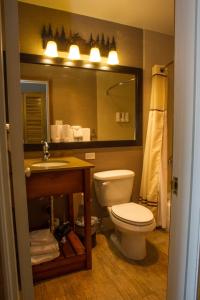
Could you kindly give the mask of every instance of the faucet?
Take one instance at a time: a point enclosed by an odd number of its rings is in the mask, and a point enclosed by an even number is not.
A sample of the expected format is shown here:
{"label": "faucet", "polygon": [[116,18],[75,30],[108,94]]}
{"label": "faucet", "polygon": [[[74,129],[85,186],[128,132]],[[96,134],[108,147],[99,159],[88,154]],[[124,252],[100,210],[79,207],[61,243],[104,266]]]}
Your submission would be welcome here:
{"label": "faucet", "polygon": [[43,146],[43,160],[47,161],[49,159],[50,155],[49,150],[49,146],[47,142],[48,141],[41,141],[41,142]]}

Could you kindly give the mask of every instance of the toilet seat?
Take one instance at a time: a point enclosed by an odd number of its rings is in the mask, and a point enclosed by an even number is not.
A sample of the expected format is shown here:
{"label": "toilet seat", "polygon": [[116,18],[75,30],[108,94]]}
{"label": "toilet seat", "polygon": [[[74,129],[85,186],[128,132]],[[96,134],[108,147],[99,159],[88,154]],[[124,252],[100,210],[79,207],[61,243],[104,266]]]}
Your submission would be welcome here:
{"label": "toilet seat", "polygon": [[113,217],[121,221],[131,225],[140,226],[146,226],[152,224],[154,221],[154,217],[151,211],[147,208],[141,205],[131,202],[130,203],[126,203],[112,206],[111,209],[111,213]]}

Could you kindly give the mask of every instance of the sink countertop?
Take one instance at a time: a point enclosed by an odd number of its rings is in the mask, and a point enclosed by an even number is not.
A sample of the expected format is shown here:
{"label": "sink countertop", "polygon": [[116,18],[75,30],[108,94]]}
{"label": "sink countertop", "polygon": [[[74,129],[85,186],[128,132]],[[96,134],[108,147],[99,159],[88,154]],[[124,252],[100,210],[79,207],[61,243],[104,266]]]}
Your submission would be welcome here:
{"label": "sink countertop", "polygon": [[[49,160],[45,161],[40,158],[29,159],[25,159],[24,162],[24,170],[27,170],[25,169],[30,168],[31,173],[37,173],[53,171],[67,170],[78,169],[86,168],[90,168],[94,167],[94,165],[78,158],[74,157],[69,157],[65,156],[67,157],[58,157],[50,158]],[[66,162],[67,164],[63,166],[51,167],[39,167],[33,166],[34,163],[53,162],[55,161],[56,162]]]}

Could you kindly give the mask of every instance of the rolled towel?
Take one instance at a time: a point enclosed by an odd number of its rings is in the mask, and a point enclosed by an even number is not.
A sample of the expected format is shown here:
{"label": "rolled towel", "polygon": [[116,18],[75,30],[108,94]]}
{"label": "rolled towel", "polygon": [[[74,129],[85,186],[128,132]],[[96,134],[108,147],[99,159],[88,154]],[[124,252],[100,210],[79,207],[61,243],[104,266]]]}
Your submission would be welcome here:
{"label": "rolled towel", "polygon": [[30,244],[33,245],[40,245],[41,243],[46,244],[53,243],[57,243],[56,239],[50,231],[50,229],[43,229],[39,230],[33,231],[29,233],[30,239]]}
{"label": "rolled towel", "polygon": [[63,139],[63,125],[52,125],[50,126],[51,136],[51,140],[56,143],[57,142],[61,142]]}
{"label": "rolled towel", "polygon": [[59,251],[59,247],[57,241],[56,242],[56,243],[42,244],[43,243],[36,245],[31,245],[30,248],[30,252],[31,256],[33,256],[47,254],[53,253]]}
{"label": "rolled towel", "polygon": [[52,253],[40,255],[31,256],[31,261],[32,265],[36,265],[42,263],[50,261],[56,258],[61,254],[59,253],[61,252],[57,251]]}
{"label": "rolled towel", "polygon": [[91,139],[91,138],[90,135],[91,137],[90,128],[82,128],[83,137],[83,141],[90,141]]}
{"label": "rolled towel", "polygon": [[70,125],[66,124],[67,125],[63,125],[63,138],[64,142],[73,142],[74,140],[74,135],[73,130]]}

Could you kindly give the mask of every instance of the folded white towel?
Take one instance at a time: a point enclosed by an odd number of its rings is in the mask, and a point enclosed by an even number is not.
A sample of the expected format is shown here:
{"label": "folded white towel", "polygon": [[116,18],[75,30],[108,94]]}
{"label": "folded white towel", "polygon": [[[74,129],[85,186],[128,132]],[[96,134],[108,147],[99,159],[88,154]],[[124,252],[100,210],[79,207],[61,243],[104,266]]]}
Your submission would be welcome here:
{"label": "folded white towel", "polygon": [[45,244],[31,245],[30,248],[30,254],[33,256],[38,255],[49,254],[59,251],[59,247],[57,241],[55,242],[57,243],[52,242],[54,243]]}
{"label": "folded white towel", "polygon": [[71,126],[71,127],[73,130],[74,139],[77,140],[78,139],[82,139],[83,135],[82,129],[81,126]]}
{"label": "folded white towel", "polygon": [[30,244],[33,245],[40,245],[41,243],[46,244],[53,243],[57,243],[57,242],[54,236],[50,231],[50,229],[43,229],[39,230],[33,231],[29,233],[30,239]]}
{"label": "folded white towel", "polygon": [[48,254],[41,255],[31,256],[31,261],[32,265],[34,265],[50,261],[56,258],[61,254],[59,253],[61,252],[57,251],[56,252]]}

